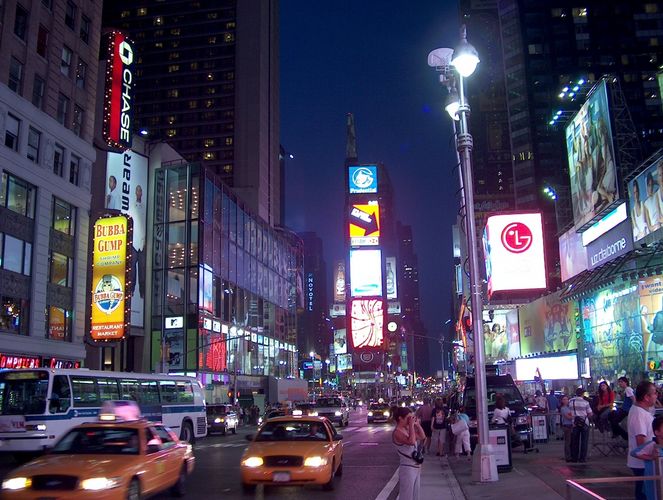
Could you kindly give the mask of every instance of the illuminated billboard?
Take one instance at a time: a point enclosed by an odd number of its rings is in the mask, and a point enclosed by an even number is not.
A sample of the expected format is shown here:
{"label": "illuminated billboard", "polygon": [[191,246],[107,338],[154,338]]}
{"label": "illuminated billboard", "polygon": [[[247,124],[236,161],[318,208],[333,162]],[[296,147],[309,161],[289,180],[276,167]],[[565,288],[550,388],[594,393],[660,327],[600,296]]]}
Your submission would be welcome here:
{"label": "illuminated billboard", "polygon": [[660,276],[640,279],[638,286],[640,308],[639,310],[641,314],[640,319],[645,358],[645,362],[648,364],[653,361],[660,363],[663,359],[663,282]]}
{"label": "illuminated billboard", "polygon": [[93,258],[92,281],[91,328],[90,335],[93,340],[118,340],[124,337],[128,321],[127,313],[129,308],[129,303],[126,299],[127,268],[130,258],[127,246],[132,243],[129,234],[131,228],[130,219],[125,216],[101,217],[95,223],[93,229]]}
{"label": "illuminated billboard", "polygon": [[518,309],[518,316],[520,335],[520,350],[522,356],[547,352],[564,351],[577,349],[576,324],[577,303],[573,302],[562,302],[560,296],[562,291],[558,291],[542,297]]}
{"label": "illuminated billboard", "polygon": [[352,344],[355,349],[370,348],[377,348],[382,346],[384,338],[385,312],[384,301],[380,299],[352,299],[350,305],[350,313],[351,317],[350,326],[350,335],[352,340]]}
{"label": "illuminated billboard", "polygon": [[341,372],[342,371],[353,370],[352,354],[343,354],[338,356],[336,362],[337,366],[337,371]]}
{"label": "illuminated billboard", "polygon": [[496,292],[505,291],[546,289],[546,273],[544,255],[544,247],[542,225],[542,217],[540,213],[514,213],[487,217],[483,240],[489,298]]}
{"label": "illuminated billboard", "polygon": [[349,189],[349,194],[372,194],[378,192],[378,186],[377,165],[362,165],[360,166],[350,166],[348,171]]}
{"label": "illuminated billboard", "polygon": [[382,259],[380,250],[350,250],[350,291],[351,297],[371,297],[382,296]]}
{"label": "illuminated billboard", "polygon": [[375,246],[379,244],[380,230],[380,210],[377,201],[366,204],[355,204],[351,205],[348,221],[349,223],[349,233],[351,246]]}
{"label": "illuminated billboard", "polygon": [[102,45],[105,49],[107,54],[106,63],[106,74],[104,94],[103,129],[103,137],[107,144],[112,147],[122,149],[131,148],[132,143],[134,95],[135,59],[134,55],[133,44],[123,32],[113,31],[104,35]]}
{"label": "illuminated billboard", "polygon": [[483,330],[484,350],[486,358],[489,362],[494,362],[498,360],[504,360],[508,359],[508,350],[509,346],[508,339],[507,310],[493,310],[491,320],[491,311],[483,310]]}
{"label": "illuminated billboard", "polygon": [[577,354],[570,354],[561,356],[532,358],[516,359],[515,363],[516,371],[516,380],[523,381],[531,381],[538,377],[544,380],[576,380],[579,378],[578,371]]}
{"label": "illuminated billboard", "polygon": [[607,88],[605,81],[600,81],[593,90],[588,99],[566,127],[565,133],[574,221],[576,225],[584,225],[598,215],[619,197],[615,157],[608,103]]}
{"label": "illuminated billboard", "polygon": [[334,331],[333,353],[336,355],[343,354],[347,354],[347,342],[346,329],[344,328],[342,329],[338,329]]}
{"label": "illuminated billboard", "polygon": [[388,257],[385,259],[386,263],[386,285],[387,299],[398,299],[397,278],[396,257]]}
{"label": "illuminated billboard", "polygon": [[130,216],[133,222],[132,251],[132,266],[130,270],[131,312],[130,324],[137,327],[144,327],[144,307],[146,292],[146,255],[145,250],[148,177],[148,158],[127,149],[122,153],[108,153],[106,172],[105,208],[119,211]]}
{"label": "illuminated billboard", "polygon": [[334,302],[336,303],[343,302],[344,304],[346,297],[346,288],[345,267],[345,263],[342,261],[338,261],[335,268],[334,275]]}
{"label": "illuminated billboard", "polygon": [[628,183],[628,191],[630,210],[630,216],[633,233],[633,241],[638,242],[648,235],[657,232],[663,225],[663,154],[659,154],[640,174]]}
{"label": "illuminated billboard", "polygon": [[559,245],[561,275],[562,281],[566,281],[586,270],[588,266],[587,251],[582,242],[582,234],[577,232],[574,227],[560,236],[558,241]]}

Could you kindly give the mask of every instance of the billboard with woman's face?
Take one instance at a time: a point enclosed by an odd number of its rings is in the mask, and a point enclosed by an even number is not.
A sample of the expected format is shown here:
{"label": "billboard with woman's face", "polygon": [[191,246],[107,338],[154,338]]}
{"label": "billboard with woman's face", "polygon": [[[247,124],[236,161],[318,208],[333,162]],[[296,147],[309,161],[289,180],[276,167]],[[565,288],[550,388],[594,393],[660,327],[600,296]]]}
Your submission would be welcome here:
{"label": "billboard with woman's face", "polygon": [[636,242],[657,231],[663,226],[663,154],[659,154],[649,165],[646,169],[628,183],[629,208],[633,231],[633,240]]}
{"label": "billboard with woman's face", "polygon": [[584,225],[598,215],[619,197],[615,154],[613,143],[606,82],[601,80],[589,97],[567,126],[565,130],[574,221],[576,225]]}

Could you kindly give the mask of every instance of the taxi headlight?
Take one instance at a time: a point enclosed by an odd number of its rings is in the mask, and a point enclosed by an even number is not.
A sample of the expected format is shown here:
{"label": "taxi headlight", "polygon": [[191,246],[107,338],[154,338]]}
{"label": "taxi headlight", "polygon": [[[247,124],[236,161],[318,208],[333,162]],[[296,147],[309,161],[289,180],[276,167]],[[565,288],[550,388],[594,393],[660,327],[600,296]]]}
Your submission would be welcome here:
{"label": "taxi headlight", "polygon": [[383,414],[385,417],[389,417],[390,416],[390,412],[388,411],[384,411]]}
{"label": "taxi headlight", "polygon": [[253,468],[255,467],[259,467],[263,465],[263,459],[260,457],[247,457],[242,463],[244,466]]}
{"label": "taxi headlight", "polygon": [[31,478],[21,477],[17,477],[8,479],[2,481],[2,489],[9,490],[18,490],[23,489],[30,488],[32,483]]}
{"label": "taxi headlight", "polygon": [[340,411],[335,411],[335,416],[341,416],[342,414],[342,412]]}
{"label": "taxi headlight", "polygon": [[327,459],[319,456],[313,456],[311,457],[307,457],[304,462],[304,466],[307,467],[319,467],[327,465]]}
{"label": "taxi headlight", "polygon": [[89,490],[96,491],[101,490],[112,489],[117,487],[121,485],[121,481],[120,478],[95,477],[81,481],[80,485],[82,490]]}
{"label": "taxi headlight", "polygon": [[367,416],[371,417],[372,415],[373,417],[373,412],[371,411],[370,410],[367,414]]}

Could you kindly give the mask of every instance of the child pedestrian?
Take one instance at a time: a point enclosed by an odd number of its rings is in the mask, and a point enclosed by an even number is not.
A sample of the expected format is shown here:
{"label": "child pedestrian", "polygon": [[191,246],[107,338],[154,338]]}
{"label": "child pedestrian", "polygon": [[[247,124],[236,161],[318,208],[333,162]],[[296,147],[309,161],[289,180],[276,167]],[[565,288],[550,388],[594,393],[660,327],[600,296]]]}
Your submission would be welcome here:
{"label": "child pedestrian", "polygon": [[[663,456],[663,416],[658,416],[653,421],[652,426],[654,434],[653,440],[647,442],[642,445],[637,447],[631,451],[631,456],[643,460],[645,464],[644,472],[644,476],[655,476],[655,461]],[[644,481],[644,492],[647,500],[656,500],[655,486],[654,481]]]}

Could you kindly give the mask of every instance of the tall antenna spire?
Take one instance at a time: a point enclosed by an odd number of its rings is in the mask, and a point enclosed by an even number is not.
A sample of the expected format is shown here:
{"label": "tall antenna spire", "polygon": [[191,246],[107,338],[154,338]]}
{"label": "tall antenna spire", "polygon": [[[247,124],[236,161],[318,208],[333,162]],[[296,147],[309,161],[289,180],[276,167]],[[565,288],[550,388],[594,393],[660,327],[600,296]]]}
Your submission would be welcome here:
{"label": "tall antenna spire", "polygon": [[356,139],[356,135],[354,117],[353,113],[347,113],[346,132],[346,164],[356,163],[358,159]]}

